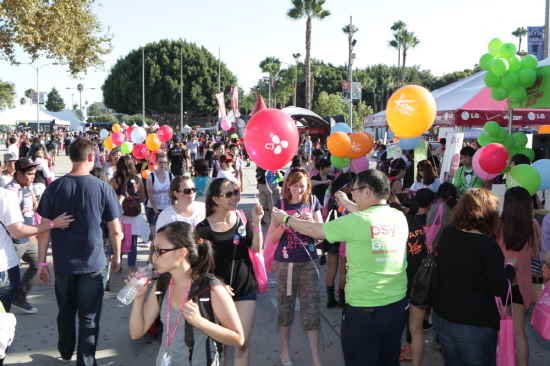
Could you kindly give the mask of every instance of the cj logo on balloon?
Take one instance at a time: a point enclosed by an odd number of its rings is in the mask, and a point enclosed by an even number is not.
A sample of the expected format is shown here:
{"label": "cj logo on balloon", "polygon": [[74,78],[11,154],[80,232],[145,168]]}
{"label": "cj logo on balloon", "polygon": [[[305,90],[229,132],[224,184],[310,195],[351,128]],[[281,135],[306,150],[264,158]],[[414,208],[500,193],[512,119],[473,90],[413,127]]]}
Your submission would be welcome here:
{"label": "cj logo on balloon", "polygon": [[272,138],[272,142],[270,143],[266,143],[264,147],[268,150],[273,150],[275,154],[279,154],[281,153],[283,148],[287,149],[288,145],[288,141],[283,140],[281,141],[279,137],[275,134]]}

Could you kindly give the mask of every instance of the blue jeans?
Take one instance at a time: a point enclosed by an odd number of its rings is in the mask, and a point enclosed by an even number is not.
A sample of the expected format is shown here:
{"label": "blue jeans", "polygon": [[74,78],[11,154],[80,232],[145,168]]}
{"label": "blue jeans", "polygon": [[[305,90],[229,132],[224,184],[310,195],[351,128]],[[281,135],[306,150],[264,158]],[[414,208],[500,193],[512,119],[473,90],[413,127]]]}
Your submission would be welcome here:
{"label": "blue jeans", "polygon": [[[96,272],[85,274],[71,274],[55,272],[55,292],[59,310],[57,320],[59,340],[58,349],[63,359],[70,359],[74,353],[75,345],[77,346],[77,366],[96,366],[95,354],[99,333],[99,324],[102,307],[104,290],[103,281],[105,274],[105,269]],[[75,320],[78,311],[79,322],[78,339],[77,345]]]}
{"label": "blue jeans", "polygon": [[18,288],[20,281],[20,271],[19,266],[15,266],[5,271],[0,271],[0,301],[7,312],[10,311],[13,298]]}
{"label": "blue jeans", "polygon": [[136,267],[137,255],[137,245],[138,235],[132,235],[132,241],[131,252],[127,253],[123,253],[123,254],[127,254],[128,262],[128,267],[130,268],[134,268]]}
{"label": "blue jeans", "polygon": [[446,320],[433,313],[433,325],[442,347],[442,351],[444,358],[445,366],[460,366],[471,365],[479,366],[484,365],[491,366],[495,365],[496,361],[497,331],[493,328],[478,327],[453,323]]}
{"label": "blue jeans", "polygon": [[343,313],[343,319],[341,327],[341,342],[346,366],[371,365],[400,366],[399,359],[401,343],[401,338],[408,316],[408,301],[406,297],[396,302],[383,306],[367,308],[361,307],[356,307],[346,304]]}

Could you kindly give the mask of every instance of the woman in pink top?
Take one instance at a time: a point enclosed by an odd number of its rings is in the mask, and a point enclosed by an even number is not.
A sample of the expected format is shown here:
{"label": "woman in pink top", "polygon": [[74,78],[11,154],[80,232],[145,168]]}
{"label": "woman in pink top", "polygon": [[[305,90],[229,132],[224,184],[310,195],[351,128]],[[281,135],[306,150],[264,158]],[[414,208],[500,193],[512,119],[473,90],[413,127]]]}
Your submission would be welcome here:
{"label": "woman in pink top", "polygon": [[[522,187],[514,187],[506,191],[503,210],[500,220],[501,228],[498,242],[505,256],[505,265],[511,257],[517,258],[516,276],[512,284],[512,304],[514,323],[514,335],[516,347],[516,361],[518,366],[528,366],[529,349],[525,334],[524,326],[526,310],[534,299],[534,291],[531,270],[531,258],[539,257],[540,247],[540,226],[537,221],[533,219],[533,211],[532,198],[526,189]],[[510,314],[510,305],[506,311]]]}

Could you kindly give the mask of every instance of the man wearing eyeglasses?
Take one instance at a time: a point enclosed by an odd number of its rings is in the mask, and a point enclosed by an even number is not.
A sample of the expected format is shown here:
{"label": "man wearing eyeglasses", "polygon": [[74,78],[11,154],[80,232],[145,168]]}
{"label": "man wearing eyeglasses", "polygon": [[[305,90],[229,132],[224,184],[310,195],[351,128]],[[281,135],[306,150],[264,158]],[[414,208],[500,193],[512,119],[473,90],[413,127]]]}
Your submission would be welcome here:
{"label": "man wearing eyeglasses", "polygon": [[346,292],[346,301],[341,328],[341,340],[346,366],[381,364],[399,364],[400,342],[407,318],[408,301],[406,297],[407,282],[406,269],[407,265],[406,256],[408,229],[406,218],[401,212],[390,207],[387,203],[390,192],[389,181],[383,172],[376,170],[367,170],[358,174],[352,185],[352,195],[354,202],[350,201],[344,193],[340,191],[334,194],[340,206],[345,207],[349,214],[323,224],[299,219],[294,216],[289,216],[283,211],[273,208],[273,218],[277,223],[284,224],[301,233],[319,239],[326,239],[330,242],[346,242],[347,271]]}

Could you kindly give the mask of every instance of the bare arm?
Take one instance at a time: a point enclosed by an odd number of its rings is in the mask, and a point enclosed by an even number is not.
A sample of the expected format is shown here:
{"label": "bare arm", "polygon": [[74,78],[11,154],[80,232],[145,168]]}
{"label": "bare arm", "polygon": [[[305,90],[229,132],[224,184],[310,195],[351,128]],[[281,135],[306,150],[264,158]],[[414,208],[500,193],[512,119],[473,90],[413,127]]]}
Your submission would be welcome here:
{"label": "bare arm", "polygon": [[107,223],[110,238],[113,252],[112,257],[112,265],[111,267],[114,273],[121,269],[120,268],[120,259],[121,241],[123,237],[123,233],[120,226],[121,226],[118,218],[117,218]]}
{"label": "bare arm", "polygon": [[156,205],[154,201],[152,185],[152,181],[148,178],[146,181],[146,187],[148,195],[148,201],[151,205],[153,209],[157,214],[158,212],[157,208],[156,210]]}
{"label": "bare arm", "polygon": [[[47,231],[39,235],[38,240],[38,263],[45,263],[46,261],[48,247],[50,239],[50,231]],[[48,267],[39,266],[37,274],[38,281],[43,284],[48,284],[50,281],[50,275]],[[43,218],[43,222],[47,220]]]}
{"label": "bare arm", "polygon": [[145,200],[145,190],[143,186],[141,178],[138,177],[137,183],[139,188],[140,198],[140,202],[144,202]]}
{"label": "bare arm", "polygon": [[146,302],[145,301],[145,296],[149,286],[144,286],[142,290],[137,294],[133,304],[129,322],[129,329],[131,338],[135,340],[141,338],[149,329],[159,314],[160,312],[158,301],[155,293],[156,289],[156,283],[155,283]]}
{"label": "bare arm", "polygon": [[263,235],[261,227],[261,219],[263,218],[264,212],[262,206],[258,203],[256,203],[252,210],[252,221],[254,230],[261,230],[258,232],[254,231],[253,233],[252,250],[256,251],[260,254],[263,246]]}
{"label": "bare arm", "polygon": [[[306,220],[302,220],[292,216],[288,222],[289,226],[300,233],[311,237],[317,239],[326,239],[326,236],[323,230],[323,223]],[[284,219],[286,216],[286,212],[278,209],[273,207],[272,220],[275,220],[276,223],[282,224]],[[314,213],[314,220],[315,218],[315,214],[321,214],[318,211]]]}
{"label": "bare arm", "polygon": [[[26,225],[22,222],[15,223],[7,227],[10,234],[14,239],[19,239],[26,238],[40,234],[50,230],[51,228],[49,222],[53,220],[50,220],[43,217],[41,224],[30,226]],[[55,228],[65,228],[69,226],[70,222],[74,221],[73,216],[63,213],[63,214],[54,219],[53,222]]]}

